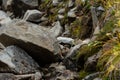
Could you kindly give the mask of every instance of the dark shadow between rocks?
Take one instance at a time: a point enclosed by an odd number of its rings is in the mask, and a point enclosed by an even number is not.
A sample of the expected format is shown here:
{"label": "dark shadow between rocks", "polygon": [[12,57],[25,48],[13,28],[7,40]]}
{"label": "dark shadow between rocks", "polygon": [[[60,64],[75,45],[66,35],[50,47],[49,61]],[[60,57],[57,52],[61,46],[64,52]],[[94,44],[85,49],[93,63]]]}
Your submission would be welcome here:
{"label": "dark shadow between rocks", "polygon": [[41,47],[29,42],[25,42],[21,40],[12,38],[13,37],[8,36],[4,34],[2,34],[0,40],[1,43],[6,47],[12,45],[16,45],[26,51],[28,54],[29,55],[41,66],[46,66],[44,65],[49,64],[55,61],[55,55],[54,57],[53,53],[46,49]]}

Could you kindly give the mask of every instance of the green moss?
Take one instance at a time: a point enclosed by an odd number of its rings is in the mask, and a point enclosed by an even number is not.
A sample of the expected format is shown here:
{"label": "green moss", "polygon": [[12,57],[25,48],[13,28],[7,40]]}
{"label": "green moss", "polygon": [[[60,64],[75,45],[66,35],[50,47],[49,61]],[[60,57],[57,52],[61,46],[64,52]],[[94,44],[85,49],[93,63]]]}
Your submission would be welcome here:
{"label": "green moss", "polygon": [[78,19],[76,20],[71,24],[70,31],[72,37],[75,38],[80,38],[81,30],[81,21]]}
{"label": "green moss", "polygon": [[77,59],[81,58],[81,56],[85,55],[84,59],[86,60],[86,59],[96,53],[101,49],[99,48],[102,48],[103,43],[98,41],[95,41],[88,44],[89,45],[84,45],[79,49],[78,53],[75,58]]}
{"label": "green moss", "polygon": [[85,70],[81,70],[79,73],[79,79],[81,80],[86,77],[89,73],[84,71]]}

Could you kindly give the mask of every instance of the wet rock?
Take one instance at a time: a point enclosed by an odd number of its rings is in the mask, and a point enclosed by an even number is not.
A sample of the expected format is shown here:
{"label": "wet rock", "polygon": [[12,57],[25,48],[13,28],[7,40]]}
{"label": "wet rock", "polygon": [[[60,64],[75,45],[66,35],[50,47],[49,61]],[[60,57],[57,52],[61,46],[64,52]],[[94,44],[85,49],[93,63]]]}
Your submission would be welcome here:
{"label": "wet rock", "polygon": [[[8,67],[10,71],[17,74],[21,74],[34,73],[37,71],[38,71],[39,66],[38,65],[25,51],[15,46],[8,46],[8,47],[1,51],[0,54],[0,62],[5,64],[3,66],[1,69],[0,67],[0,71],[5,72],[7,72],[7,69],[5,67]],[[7,66],[4,66],[5,65]]]}
{"label": "wet rock", "polygon": [[42,18],[43,13],[37,10],[27,10],[23,18],[23,20],[24,20],[37,23],[41,21],[41,16]]}
{"label": "wet rock", "polygon": [[61,34],[63,29],[59,21],[58,21],[54,23],[53,24],[53,28],[50,29],[50,31],[52,34],[52,35],[56,37],[60,35]]}
{"label": "wet rock", "polygon": [[[55,50],[53,49],[57,46],[58,46],[55,38],[51,36],[50,32],[47,31],[46,28],[44,28],[40,26],[21,20],[13,20],[11,23],[7,24],[4,26],[0,28],[0,41],[5,47],[8,46],[13,45],[13,44],[18,46],[22,48],[23,49],[37,61],[38,61],[38,63],[42,65],[43,64],[49,63],[54,61],[55,58],[54,53],[60,53],[58,52],[54,52],[57,51],[61,51],[59,50]],[[56,46],[54,47],[54,42]],[[57,49],[59,49],[58,47]]]}
{"label": "wet rock", "polygon": [[10,17],[4,12],[5,11],[0,10],[0,24],[2,25],[7,23],[11,21]]}
{"label": "wet rock", "polygon": [[58,42],[61,43],[73,45],[74,43],[74,39],[66,37],[57,37]]}

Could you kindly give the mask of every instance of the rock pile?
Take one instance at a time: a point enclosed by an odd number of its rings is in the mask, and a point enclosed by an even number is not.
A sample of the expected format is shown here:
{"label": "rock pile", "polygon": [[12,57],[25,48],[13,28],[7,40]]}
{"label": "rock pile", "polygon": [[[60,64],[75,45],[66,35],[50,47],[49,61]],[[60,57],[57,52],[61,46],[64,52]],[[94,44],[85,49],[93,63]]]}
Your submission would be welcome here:
{"label": "rock pile", "polygon": [[[72,61],[73,56],[77,54],[76,52],[81,48],[81,46],[88,44],[91,40],[86,38],[91,38],[92,34],[94,31],[93,23],[92,19],[95,15],[80,16],[84,14],[84,10],[82,10],[81,6],[76,4],[74,0],[0,0],[0,44],[1,42],[0,51],[0,79],[3,80],[78,80],[78,75],[77,71],[79,67],[75,65],[78,63],[73,60]],[[104,10],[105,9],[100,6],[96,8],[98,16],[101,15]],[[88,67],[90,63],[86,63]],[[78,38],[80,39],[82,40],[78,40]],[[93,63],[93,61],[90,62]]]}

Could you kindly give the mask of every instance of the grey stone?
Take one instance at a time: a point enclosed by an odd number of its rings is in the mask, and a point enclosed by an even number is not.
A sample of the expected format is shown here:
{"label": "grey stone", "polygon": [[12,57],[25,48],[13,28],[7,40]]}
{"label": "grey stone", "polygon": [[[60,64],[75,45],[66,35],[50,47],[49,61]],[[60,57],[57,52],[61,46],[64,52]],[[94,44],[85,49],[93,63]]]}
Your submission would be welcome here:
{"label": "grey stone", "polygon": [[[8,70],[4,67],[8,67],[11,72],[13,72],[17,74],[21,74],[34,73],[37,71],[38,71],[39,66],[38,65],[25,51],[15,46],[8,46],[8,47],[1,51],[0,54],[0,62],[4,63],[6,66],[2,65],[4,66],[1,68],[0,67],[0,71],[5,72]],[[4,68],[4,71],[1,69]]]}
{"label": "grey stone", "polygon": [[66,37],[57,37],[57,39],[59,43],[63,43],[73,45],[74,43],[74,39]]}
{"label": "grey stone", "polygon": [[53,26],[50,30],[51,34],[55,37],[59,36],[61,34],[63,29],[59,21],[56,22],[55,23],[54,21]]}
{"label": "grey stone", "polygon": [[68,5],[68,7],[73,7],[75,3],[75,0],[69,0]]}
{"label": "grey stone", "polygon": [[101,6],[100,6],[96,8],[98,9],[96,10],[101,11],[105,11],[105,9]]}
{"label": "grey stone", "polygon": [[[48,63],[53,62],[55,58],[54,53],[58,53],[60,52],[55,52],[54,47],[54,42],[57,47],[58,46],[57,43],[55,43],[56,41],[55,37],[51,36],[51,33],[46,30],[46,28],[30,23],[22,20],[14,20],[10,23],[5,25],[6,26],[0,27],[0,41],[5,47],[8,46],[13,45],[13,44],[18,46],[22,48],[23,49],[37,61],[38,61],[39,64],[44,64]],[[58,51],[60,50],[55,50]],[[58,47],[57,49],[59,49]]]}
{"label": "grey stone", "polygon": [[68,17],[75,18],[76,16],[75,12],[73,11],[69,11],[67,14]]}
{"label": "grey stone", "polygon": [[10,18],[4,11],[0,10],[0,23],[1,25],[6,24],[12,20]]}
{"label": "grey stone", "polygon": [[63,14],[65,12],[65,8],[63,8],[59,10],[58,13],[59,14]]}
{"label": "grey stone", "polygon": [[27,10],[23,18],[23,20],[34,22],[36,22],[36,23],[41,21],[41,16],[42,18],[43,13],[37,10]]}
{"label": "grey stone", "polygon": [[82,45],[88,44],[90,41],[90,39],[85,39],[85,40],[71,48],[70,51],[66,56],[66,58],[70,58],[74,57],[75,54],[76,56],[76,52],[80,49]]}
{"label": "grey stone", "polygon": [[64,17],[63,15],[58,15],[58,19],[60,20],[65,18]]}
{"label": "grey stone", "polygon": [[53,6],[57,6],[59,4],[59,0],[52,0],[52,2]]}

